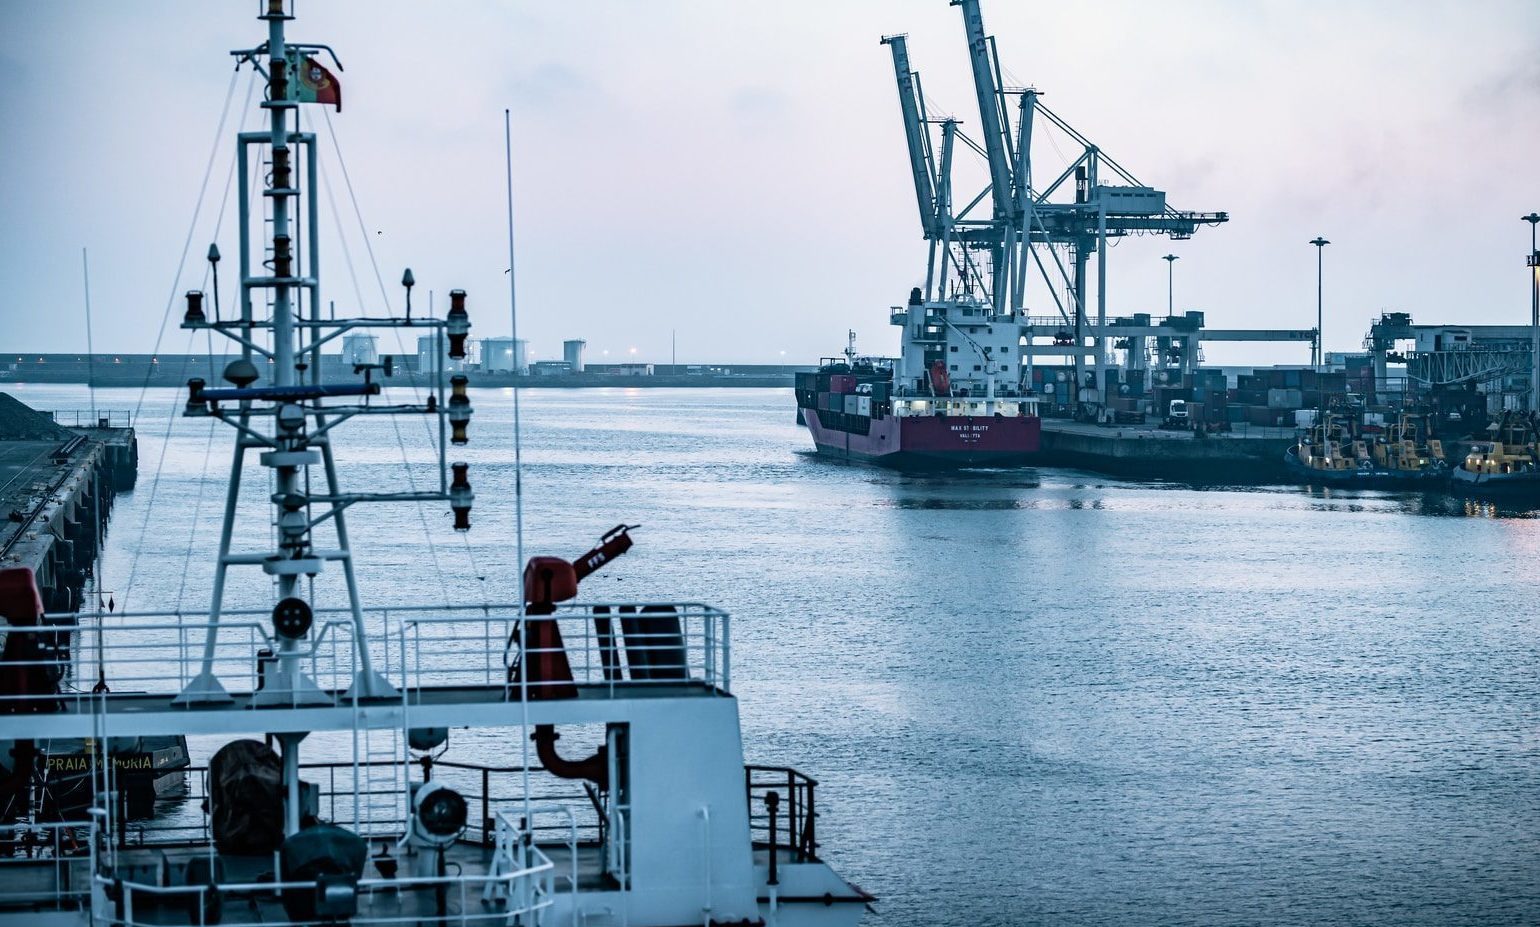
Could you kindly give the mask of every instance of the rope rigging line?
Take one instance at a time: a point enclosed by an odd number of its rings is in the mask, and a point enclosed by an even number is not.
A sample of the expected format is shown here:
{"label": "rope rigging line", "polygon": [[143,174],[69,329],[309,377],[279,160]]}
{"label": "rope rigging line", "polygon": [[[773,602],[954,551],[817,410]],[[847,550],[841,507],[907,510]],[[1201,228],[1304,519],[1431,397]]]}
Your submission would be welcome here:
{"label": "rope rigging line", "polygon": [[[392,312],[391,303],[362,217],[361,210],[329,111],[323,109],[328,135],[331,141],[378,286],[387,315]],[[427,545],[443,605],[448,606],[450,602],[447,583],[423,502],[415,501],[415,506]],[[329,179],[326,188],[344,255],[362,312],[364,301],[350,250],[347,245]],[[391,414],[390,418],[404,470],[411,492],[417,493],[417,483],[397,417]],[[408,377],[414,405],[419,404],[421,396],[414,373]],[[393,327],[391,331],[400,355],[406,354],[400,330]],[[433,434],[425,416],[423,422],[431,446]],[[327,176],[323,165],[322,170],[323,178]]]}
{"label": "rope rigging line", "polygon": [[[152,357],[158,354],[175,301],[188,253],[202,209],[212,171],[229,113],[240,68],[238,64],[232,74],[194,208],[163,314],[152,352]],[[138,419],[139,414],[142,410],[154,369],[152,364],[146,374],[135,409],[134,420]],[[248,85],[244,110],[249,108],[250,97],[255,83],[254,71]]]}
{"label": "rope rigging line", "polygon": [[[176,274],[156,342],[153,354],[158,354],[166,326],[185,267],[185,262],[203,205],[219,143],[228,117],[235,84],[239,71],[238,67],[232,75],[216,134],[215,144],[207,164],[194,211],[194,216],[184,243]],[[173,389],[168,417],[144,518],[139,527],[139,535],[124,592],[124,611],[136,579],[138,563],[154,508],[172,429],[176,420],[181,396]],[[219,210],[216,216],[213,238],[217,239],[224,217],[237,163],[237,156],[233,151]],[[191,331],[178,380],[184,379],[191,364],[191,348],[197,332]],[[132,421],[138,421],[145,400],[153,368],[146,375]],[[254,73],[248,82],[242,113],[247,112],[256,81]],[[213,361],[211,331],[208,335],[211,372]],[[203,285],[207,286],[210,275],[209,267],[205,267]],[[180,612],[182,590],[179,588],[177,608]],[[188,545],[189,557],[193,539],[190,535]],[[199,502],[204,488],[200,479]],[[185,588],[185,568],[181,584]],[[208,472],[206,459],[203,473]]]}
{"label": "rope rigging line", "polygon": [[[357,196],[344,158],[340,149],[339,136],[331,121],[330,110],[322,109],[330,138],[366,251],[387,314],[393,313],[392,303],[387,289],[363,219]],[[412,391],[414,405],[420,401],[420,392],[417,378],[420,371],[404,370],[408,384]],[[399,329],[391,329],[400,353],[406,354],[406,348]],[[430,424],[424,419],[424,428],[430,444],[434,443]],[[356,274],[353,279],[357,290]],[[360,292],[360,303],[362,306],[362,297]],[[339,237],[341,232],[339,220]]]}
{"label": "rope rigging line", "polygon": [[[217,422],[210,419],[202,466],[199,472],[198,489],[190,525],[187,544],[184,554],[184,564],[179,583],[175,610],[180,616],[188,576],[191,569],[191,560],[197,535],[199,518],[206,487],[209,464]],[[208,354],[210,383],[215,379],[213,356],[212,330],[206,330],[206,349]],[[223,216],[223,205],[216,223],[215,239],[218,237],[218,229]],[[205,268],[204,287],[208,285],[210,270]],[[227,178],[225,197],[229,195],[229,182]],[[234,163],[232,159],[232,175],[234,171]]]}
{"label": "rope rigging line", "polygon": [[[532,813],[530,790],[530,732],[527,648],[525,597],[523,593],[524,545],[520,390],[516,380],[513,389],[513,419],[515,498],[515,588],[519,590],[518,597],[519,680],[521,713],[521,760],[524,821],[530,822]],[[510,333],[513,344],[518,344],[512,162],[511,149],[511,112],[505,108],[505,168],[506,172]]]}
{"label": "rope rigging line", "polygon": [[[440,590],[443,605],[447,607],[451,604],[447,586],[437,553],[437,545],[433,542],[431,530],[426,517],[423,502],[417,501],[416,507],[421,525],[427,540],[430,557]],[[403,466],[412,493],[417,493],[417,483],[408,459],[405,441],[402,435],[397,414],[389,416],[394,431]]]}
{"label": "rope rigging line", "polygon": [[[140,526],[139,540],[135,548],[123,594],[123,612],[129,611],[129,600],[136,580],[139,561],[144,549],[144,541],[156,500],[172,429],[177,417],[174,403],[173,408],[168,414],[156,467],[145,509],[145,514]],[[185,349],[181,375],[185,375],[191,360],[190,351],[196,335],[196,330],[189,332],[188,342]]]}
{"label": "rope rigging line", "polygon": [[338,239],[352,283],[359,311],[366,314],[365,302],[357,275],[352,256],[342,224],[340,211],[337,207],[332,185],[324,161],[318,160],[320,179],[320,185],[326,195]]}
{"label": "rope rigging line", "polygon": [[472,574],[478,583],[478,587],[481,597],[481,604],[485,606],[491,604],[486,592],[486,575],[482,573],[473,548],[469,539],[469,532],[461,533],[461,538],[464,545],[466,556],[471,568]]}
{"label": "rope rigging line", "polygon": [[349,197],[351,201],[375,276],[386,310],[391,311],[391,302],[383,281],[370,239],[367,234],[367,227],[364,223],[358,201],[345,160],[341,152],[337,133],[331,121],[330,111],[323,107],[322,111]]}
{"label": "rope rigging line", "polygon": [[188,576],[191,571],[192,556],[198,532],[198,526],[207,483],[207,477],[213,444],[218,422],[212,419],[208,423],[208,432],[205,445],[203,461],[198,482],[198,490],[192,514],[184,560],[177,596],[176,612],[180,614]]}

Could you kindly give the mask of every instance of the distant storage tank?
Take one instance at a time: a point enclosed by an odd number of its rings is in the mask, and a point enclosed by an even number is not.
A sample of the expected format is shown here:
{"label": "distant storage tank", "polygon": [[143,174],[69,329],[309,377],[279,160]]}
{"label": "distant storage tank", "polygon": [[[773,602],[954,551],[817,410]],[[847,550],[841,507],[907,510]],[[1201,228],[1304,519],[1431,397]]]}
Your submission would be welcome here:
{"label": "distant storage tank", "polygon": [[342,340],[342,353],[344,365],[378,364],[377,341],[376,336],[363,334],[346,335]]}
{"label": "distant storage tank", "polygon": [[441,357],[437,347],[437,338],[433,336],[420,336],[417,343],[418,363],[418,372],[427,375],[437,374],[440,370],[442,361],[446,359]]}
{"label": "distant storage tank", "polygon": [[528,345],[526,340],[501,337],[482,339],[481,344],[481,355],[482,371],[489,373],[511,373],[519,375],[529,374]]}
{"label": "distant storage tank", "polygon": [[451,359],[447,357],[447,339],[442,340],[437,336],[420,336],[417,341],[418,371],[425,375],[435,375],[441,371],[460,372],[466,368],[466,362],[462,359]]}
{"label": "distant storage tank", "polygon": [[583,352],[586,345],[586,341],[578,339],[564,341],[564,361],[569,365],[570,373],[579,374],[584,372]]}

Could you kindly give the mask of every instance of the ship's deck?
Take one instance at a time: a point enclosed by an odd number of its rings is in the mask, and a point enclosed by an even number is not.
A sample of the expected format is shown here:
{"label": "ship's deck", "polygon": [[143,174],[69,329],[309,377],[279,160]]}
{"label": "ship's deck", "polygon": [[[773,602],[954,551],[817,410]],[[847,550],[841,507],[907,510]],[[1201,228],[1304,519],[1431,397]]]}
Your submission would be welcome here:
{"label": "ship's deck", "polygon": [[[6,734],[13,739],[39,739],[92,736],[104,726],[114,734],[217,734],[278,729],[315,731],[348,730],[360,726],[359,712],[364,713],[367,727],[398,727],[408,716],[415,727],[491,727],[518,723],[524,714],[515,686],[439,686],[413,690],[404,698],[363,700],[356,703],[344,692],[327,692],[334,704],[296,706],[257,705],[253,694],[236,694],[230,702],[216,705],[177,705],[174,694],[124,694],[102,700],[65,698],[59,710],[6,717]],[[612,720],[625,712],[617,702],[723,697],[727,692],[699,681],[620,683],[577,684],[575,697],[529,700],[530,723],[562,724]]]}
{"label": "ship's deck", "polygon": [[[214,853],[208,844],[169,846],[156,845],[118,847],[115,875],[127,881],[169,887],[203,883],[209,870],[205,860],[215,859],[222,883],[254,885],[276,881],[277,855],[243,856]],[[0,864],[0,910],[76,908],[90,896],[90,856],[84,852],[86,827],[82,826],[79,855],[36,858],[5,858]],[[568,844],[536,844],[552,865],[555,882],[564,890],[575,884],[578,891],[609,891],[619,888],[615,879],[604,872],[603,847],[590,844],[578,844],[575,855]],[[359,917],[382,918],[437,918],[439,900],[434,889],[420,887],[398,892],[385,886],[360,893]],[[289,920],[275,890],[225,893],[226,922],[282,923]],[[140,923],[187,924],[193,896],[182,894],[158,896],[136,895],[135,920]],[[463,840],[450,845],[443,856],[448,874],[485,874],[491,870],[494,847]],[[398,867],[397,878],[430,874],[414,872],[414,867],[425,862],[419,851],[395,844],[394,838],[372,841],[364,880],[387,880],[376,859],[384,846]],[[497,915],[498,906],[465,889],[472,882],[453,882],[446,891],[448,914]]]}
{"label": "ship's deck", "polygon": [[[182,887],[210,870],[208,860],[213,859],[223,882],[256,885],[275,881],[276,857],[211,854],[208,845],[119,847],[117,874],[129,881]],[[61,858],[14,859],[0,866],[0,911],[79,909],[89,897],[90,859],[86,854]],[[433,888],[420,886],[401,891],[374,884],[358,896],[358,918],[378,920],[429,921],[446,916],[458,924],[461,914],[473,919],[499,917],[499,904],[465,888],[464,881],[446,888],[442,902]],[[773,851],[777,861],[779,894],[781,903],[868,903],[876,899],[858,887],[833,878],[833,872],[814,859],[784,847]],[[556,885],[560,891],[619,892],[619,880],[605,871],[604,848],[594,844],[569,845],[540,843],[536,847],[550,861]],[[278,891],[254,889],[224,893],[222,920],[243,923],[282,923],[289,920]],[[191,894],[160,896],[137,895],[134,913],[136,923],[172,925],[198,921]],[[445,849],[443,866],[448,873],[487,873],[493,864],[494,848],[463,840]],[[364,880],[386,880],[378,861],[381,847],[387,847],[402,879],[427,861],[420,853],[386,840],[372,842]],[[751,854],[762,896],[766,896],[771,849],[757,844]]]}

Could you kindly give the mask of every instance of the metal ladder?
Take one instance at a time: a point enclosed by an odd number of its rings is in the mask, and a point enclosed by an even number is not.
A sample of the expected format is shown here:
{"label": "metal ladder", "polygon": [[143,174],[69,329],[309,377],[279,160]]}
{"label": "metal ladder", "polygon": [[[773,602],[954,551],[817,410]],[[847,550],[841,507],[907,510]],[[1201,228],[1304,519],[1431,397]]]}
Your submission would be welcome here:
{"label": "metal ladder", "polygon": [[[404,834],[407,816],[408,760],[406,753],[407,709],[405,699],[365,704],[354,702],[353,751],[354,816],[357,834],[366,838],[398,837]],[[399,722],[391,719],[399,711]]]}

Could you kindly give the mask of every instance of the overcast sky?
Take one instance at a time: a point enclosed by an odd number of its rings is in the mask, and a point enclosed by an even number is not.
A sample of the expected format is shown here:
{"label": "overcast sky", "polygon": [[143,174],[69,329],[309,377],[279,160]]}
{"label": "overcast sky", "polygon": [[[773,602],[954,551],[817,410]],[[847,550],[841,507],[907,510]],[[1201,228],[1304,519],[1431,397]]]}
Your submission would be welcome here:
{"label": "overcast sky", "polygon": [[[333,45],[342,59],[343,112],[331,117],[391,299],[404,266],[413,267],[419,293],[467,288],[477,336],[508,331],[502,109],[513,110],[520,322],[538,357],[558,356],[562,338],[587,338],[591,358],[667,360],[675,328],[680,362],[805,362],[838,350],[849,327],[873,353],[897,347],[886,309],[923,278],[924,261],[885,33],[904,32],[933,106],[976,126],[961,15],[944,0],[844,2],[407,2],[300,0],[291,38]],[[1357,349],[1370,319],[1384,309],[1408,310],[1421,322],[1527,321],[1526,213],[1540,208],[1540,4],[1529,0],[1469,2],[1232,2],[1228,0],[985,2],[983,14],[1011,80],[1044,90],[1046,103],[1179,208],[1230,212],[1231,222],[1183,242],[1131,237],[1110,251],[1109,312],[1165,311],[1167,252],[1176,252],[1176,302],[1226,327],[1306,327],[1315,319],[1315,235],[1326,236],[1327,350]],[[186,269],[175,276],[232,71],[228,50],[264,40],[256,0],[95,2],[6,0],[0,39],[0,119],[6,141],[0,178],[0,350],[84,350],[80,247],[89,247],[97,350],[148,351],[156,344],[169,294],[204,284],[202,256],[213,236],[233,147],[222,139]],[[330,219],[322,241],[324,293],[343,311],[379,311],[381,296],[335,162],[327,165],[353,258],[351,274]],[[1306,361],[1306,348],[1216,346],[1209,361]],[[227,256],[236,253],[232,206],[217,237]],[[188,335],[168,325],[160,350],[188,351]],[[231,109],[240,110],[249,77],[241,74]],[[232,299],[233,259],[221,282]],[[1032,309],[1052,310],[1039,288]]]}

